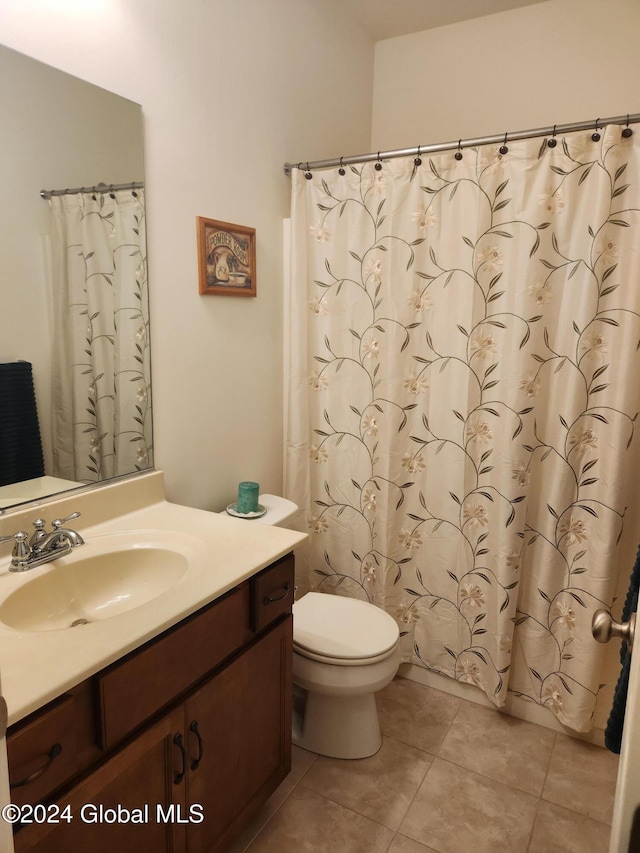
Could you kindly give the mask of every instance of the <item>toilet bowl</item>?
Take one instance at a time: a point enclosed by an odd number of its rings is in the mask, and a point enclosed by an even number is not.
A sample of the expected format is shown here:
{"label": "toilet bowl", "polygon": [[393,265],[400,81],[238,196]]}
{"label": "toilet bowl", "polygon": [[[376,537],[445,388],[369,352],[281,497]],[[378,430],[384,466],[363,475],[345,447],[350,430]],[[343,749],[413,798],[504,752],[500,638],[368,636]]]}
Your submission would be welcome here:
{"label": "toilet bowl", "polygon": [[[312,752],[341,759],[355,759],[369,757],[378,751],[382,742],[374,694],[392,681],[400,664],[399,630],[395,620],[381,609],[365,601],[325,593],[309,592],[293,604],[293,666],[294,704],[292,736],[294,744]],[[282,497],[267,494],[259,496],[259,504],[267,510],[261,518],[253,518],[251,522],[285,527],[298,509],[296,504]]]}
{"label": "toilet bowl", "polygon": [[309,592],[294,604],[293,681],[296,688],[294,708],[293,742],[300,747],[322,755],[345,759],[365,758],[377,752],[382,742],[374,694],[391,682],[397,672],[400,660],[398,626],[391,616],[368,602],[325,593]]}

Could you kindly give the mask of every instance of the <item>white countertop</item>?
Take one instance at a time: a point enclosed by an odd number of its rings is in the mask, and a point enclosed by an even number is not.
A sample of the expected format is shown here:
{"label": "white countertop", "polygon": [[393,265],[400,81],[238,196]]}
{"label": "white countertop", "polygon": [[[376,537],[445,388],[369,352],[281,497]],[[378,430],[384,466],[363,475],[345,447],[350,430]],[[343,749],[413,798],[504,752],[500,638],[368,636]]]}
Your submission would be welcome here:
{"label": "white countertop", "polygon": [[128,533],[126,537],[113,536],[114,540],[131,541],[133,533],[150,539],[158,531],[166,541],[175,530],[177,550],[181,539],[189,544],[189,568],[177,584],[156,598],[134,609],[111,618],[71,628],[42,631],[25,631],[12,629],[0,621],[0,666],[3,692],[9,709],[9,725],[14,723],[194,612],[292,550],[306,539],[306,534],[160,501],[85,528],[78,520],[73,527],[84,537],[85,545],[75,548],[71,554],[52,563],[21,573],[8,572],[10,557],[0,558],[0,613],[4,600],[22,585],[68,561],[84,559],[108,542],[113,534]]}

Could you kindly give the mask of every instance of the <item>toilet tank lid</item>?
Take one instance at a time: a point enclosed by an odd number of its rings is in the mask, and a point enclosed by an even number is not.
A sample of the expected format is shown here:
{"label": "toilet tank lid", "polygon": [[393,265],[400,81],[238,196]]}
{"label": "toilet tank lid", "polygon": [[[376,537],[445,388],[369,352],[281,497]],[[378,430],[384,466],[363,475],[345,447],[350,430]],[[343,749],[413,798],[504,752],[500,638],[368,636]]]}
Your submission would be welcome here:
{"label": "toilet tank lid", "polygon": [[259,499],[259,503],[266,508],[266,512],[262,517],[255,519],[259,523],[276,526],[292,517],[298,509],[297,504],[279,495],[265,494],[260,494]]}
{"label": "toilet tank lid", "polygon": [[293,605],[294,621],[294,645],[323,656],[344,659],[360,659],[379,656],[393,648],[399,637],[399,630],[394,618],[376,606],[360,600],[325,593],[309,592]]}

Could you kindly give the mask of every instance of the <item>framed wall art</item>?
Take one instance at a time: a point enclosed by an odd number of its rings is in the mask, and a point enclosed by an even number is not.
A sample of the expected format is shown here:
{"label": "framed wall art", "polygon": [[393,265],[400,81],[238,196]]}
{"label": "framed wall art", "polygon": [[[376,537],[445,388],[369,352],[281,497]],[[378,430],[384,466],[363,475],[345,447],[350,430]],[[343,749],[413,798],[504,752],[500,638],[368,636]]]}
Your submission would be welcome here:
{"label": "framed wall art", "polygon": [[200,294],[222,294],[244,296],[256,296],[256,270],[255,229],[247,227],[201,217],[197,217],[197,236],[199,287]]}

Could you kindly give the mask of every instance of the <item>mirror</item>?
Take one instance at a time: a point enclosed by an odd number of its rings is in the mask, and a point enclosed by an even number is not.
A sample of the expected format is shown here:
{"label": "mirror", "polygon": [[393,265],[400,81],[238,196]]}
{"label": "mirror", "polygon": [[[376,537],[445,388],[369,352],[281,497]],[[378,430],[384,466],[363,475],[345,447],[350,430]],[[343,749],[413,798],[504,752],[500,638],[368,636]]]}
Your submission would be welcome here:
{"label": "mirror", "polygon": [[[151,439],[130,438],[138,452],[115,472],[99,460],[71,473],[56,457],[61,440],[60,393],[60,379],[55,366],[67,323],[59,303],[60,269],[56,265],[56,238],[49,201],[43,199],[39,191],[86,187],[143,184],[143,147],[141,106],[0,45],[0,108],[3,130],[0,140],[0,184],[3,189],[3,203],[0,207],[0,232],[4,237],[0,254],[0,369],[21,362],[30,363],[44,469],[37,478],[19,476],[15,484],[7,474],[0,482],[0,512],[10,506],[153,467]],[[118,335],[135,335],[139,362],[148,361],[148,301],[146,287],[146,250],[144,246],[144,191],[140,191],[135,215],[142,235],[143,248],[128,253],[137,291],[118,316],[128,322],[116,321]],[[28,416],[22,397],[9,399],[0,380],[0,419],[6,424],[13,408],[17,410],[14,430],[21,436],[28,435]],[[135,415],[151,436],[150,379],[138,383]],[[0,428],[0,475],[4,461],[10,469],[17,459],[10,442]],[[82,334],[98,338],[96,331],[90,332],[97,310],[83,307]],[[89,269],[94,251],[75,251],[75,259]],[[95,397],[119,397],[113,380],[109,389],[97,389]],[[98,218],[109,220],[101,205],[108,195],[97,192]],[[93,425],[95,445],[106,443],[105,433]],[[95,400],[84,399],[82,413],[98,407]],[[104,384],[103,374],[93,367],[95,378]],[[112,334],[102,334],[114,350]],[[111,276],[100,273],[110,286],[114,290]],[[93,350],[98,344],[93,340],[83,346]],[[83,431],[73,424],[75,439]]]}

